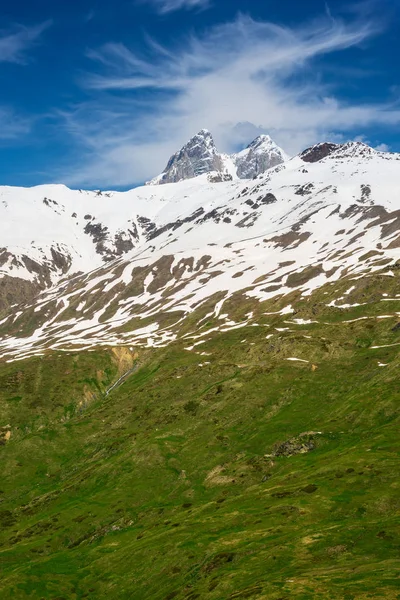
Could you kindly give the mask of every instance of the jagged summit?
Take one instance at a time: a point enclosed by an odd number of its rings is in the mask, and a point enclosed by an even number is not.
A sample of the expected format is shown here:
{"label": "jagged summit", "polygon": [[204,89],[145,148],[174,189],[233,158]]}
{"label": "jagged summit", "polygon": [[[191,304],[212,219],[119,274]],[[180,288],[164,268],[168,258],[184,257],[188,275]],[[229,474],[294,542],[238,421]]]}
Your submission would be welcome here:
{"label": "jagged summit", "polygon": [[264,172],[270,168],[278,165],[285,161],[287,157],[283,151],[272,139],[269,135],[262,134],[254,140],[242,151],[235,155],[235,162],[237,169],[237,174],[239,178],[253,178]]}
{"label": "jagged summit", "polygon": [[163,173],[151,181],[150,184],[159,184],[172,183],[191,178],[214,171],[222,171],[224,166],[223,161],[217,150],[211,133],[207,129],[203,129],[194,136],[177,152],[171,156]]}
{"label": "jagged summit", "polygon": [[218,152],[212,135],[210,131],[206,129],[202,129],[194,136],[190,139],[187,143],[179,152],[174,155],[179,154],[184,151],[193,153],[196,149],[200,149],[200,151],[207,150],[212,154],[217,154]]}
{"label": "jagged summit", "polygon": [[194,136],[177,152],[170,158],[167,165],[162,173],[148,183],[154,185],[177,182],[183,180],[192,178],[205,173],[218,172],[223,174],[224,178],[239,179],[253,178],[270,168],[284,162],[287,157],[281,148],[267,135],[260,135],[243,150],[236,154],[231,155],[219,153],[217,149],[212,135],[209,130],[203,129]]}

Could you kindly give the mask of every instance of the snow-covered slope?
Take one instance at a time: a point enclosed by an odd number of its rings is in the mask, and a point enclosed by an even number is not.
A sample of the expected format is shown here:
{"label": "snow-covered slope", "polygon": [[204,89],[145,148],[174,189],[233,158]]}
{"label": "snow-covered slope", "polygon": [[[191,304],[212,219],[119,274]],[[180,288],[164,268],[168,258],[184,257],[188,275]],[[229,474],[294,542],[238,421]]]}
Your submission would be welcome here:
{"label": "snow-covered slope", "polygon": [[31,280],[40,274],[50,281],[56,281],[59,275],[68,271],[86,271],[101,264],[103,260],[113,258],[121,254],[124,248],[131,249],[139,239],[138,226],[133,217],[130,207],[121,203],[116,212],[112,193],[106,194],[73,191],[63,186],[47,185],[30,189],[6,187],[0,188],[0,235],[1,243],[0,258],[1,272]]}
{"label": "snow-covered slope", "polygon": [[216,172],[223,174],[225,179],[235,178],[250,179],[283,162],[288,158],[283,151],[278,147],[268,135],[259,136],[246,148],[237,154],[230,155],[219,153],[216,147],[211,133],[204,128],[196,135],[180,150],[171,157],[163,173],[153,179],[149,184],[156,185],[176,182],[195,177],[202,174]]}
{"label": "snow-covered slope", "polygon": [[[219,320],[218,330],[241,327],[247,321],[235,322],[230,313],[231,302],[261,302],[277,298],[308,297],[320,286],[346,278],[358,278],[385,268],[387,276],[400,257],[400,155],[378,152],[359,142],[343,145],[319,145],[251,180],[235,180],[216,183],[206,174],[176,183],[138,188],[124,193],[102,193],[72,191],[60,186],[49,186],[30,189],[0,188],[1,275],[0,300],[2,287],[21,280],[38,285],[40,278],[30,261],[48,269],[50,278],[30,295],[13,287],[11,295],[20,305],[8,308],[5,302],[0,318],[0,351],[10,359],[43,352],[45,348],[79,348],[102,344],[127,344],[162,345],[182,334],[188,315],[212,316]],[[203,334],[192,332],[191,338],[201,341]]]}

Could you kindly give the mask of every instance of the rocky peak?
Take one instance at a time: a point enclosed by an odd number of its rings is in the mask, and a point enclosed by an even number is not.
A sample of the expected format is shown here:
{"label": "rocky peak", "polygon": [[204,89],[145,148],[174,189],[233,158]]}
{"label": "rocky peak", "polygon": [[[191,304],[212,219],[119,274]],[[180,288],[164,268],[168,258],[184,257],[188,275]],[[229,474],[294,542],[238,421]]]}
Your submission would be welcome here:
{"label": "rocky peak", "polygon": [[162,174],[151,181],[150,184],[163,184],[176,182],[214,171],[223,171],[223,161],[217,150],[211,133],[207,129],[203,129],[194,136],[177,152],[170,158]]}
{"label": "rocky peak", "polygon": [[162,174],[148,183],[154,185],[177,182],[207,173],[217,172],[223,175],[218,180],[226,180],[226,176],[233,178],[253,178],[270,168],[282,163],[287,159],[285,154],[268,135],[259,135],[247,148],[234,155],[220,154],[216,147],[211,133],[206,129],[202,129],[177,152],[170,158],[167,165]]}
{"label": "rocky peak", "polygon": [[267,135],[260,135],[243,150],[235,155],[234,159],[237,169],[237,176],[240,178],[253,178],[264,172],[268,169],[282,163],[286,160],[286,156],[282,149]]}
{"label": "rocky peak", "polygon": [[370,158],[375,157],[380,154],[382,154],[368,145],[362,142],[357,142],[351,141],[341,145],[335,150],[334,155],[335,158]]}

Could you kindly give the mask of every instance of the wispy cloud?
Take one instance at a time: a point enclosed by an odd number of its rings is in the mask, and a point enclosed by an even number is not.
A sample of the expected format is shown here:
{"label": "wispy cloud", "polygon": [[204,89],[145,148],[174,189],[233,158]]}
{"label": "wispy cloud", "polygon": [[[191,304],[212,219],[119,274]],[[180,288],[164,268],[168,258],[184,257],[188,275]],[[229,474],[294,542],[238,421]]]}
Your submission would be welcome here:
{"label": "wispy cloud", "polygon": [[9,142],[14,139],[18,139],[23,136],[29,133],[32,124],[30,119],[23,118],[15,114],[15,112],[10,108],[0,106],[0,143],[5,142]]}
{"label": "wispy cloud", "polygon": [[[31,49],[39,40],[43,32],[51,26],[52,21],[47,21],[38,25],[29,27],[19,25],[15,25],[7,30],[0,30],[0,63],[15,63],[21,65],[28,64],[30,57],[28,53]],[[11,108],[7,106],[0,106],[0,144],[7,143],[27,135],[31,130],[34,119],[20,116]]]}
{"label": "wispy cloud", "polygon": [[22,64],[26,64],[29,60],[28,52],[39,40],[43,32],[51,26],[52,22],[49,20],[37,25],[29,27],[20,25],[15,25],[6,31],[0,31],[0,62],[5,62]]}
{"label": "wispy cloud", "polygon": [[381,143],[376,146],[375,145],[375,149],[379,151],[386,152],[390,151],[390,146],[385,143]]}
{"label": "wispy cloud", "polygon": [[91,22],[95,17],[96,14],[94,10],[92,8],[84,17],[84,22],[87,23]]}
{"label": "wispy cloud", "polygon": [[184,9],[204,9],[210,7],[210,0],[139,0],[139,2],[149,4],[153,6],[161,14],[165,14],[173,12]]}
{"label": "wispy cloud", "polygon": [[253,133],[270,132],[288,153],[296,153],[308,145],[327,137],[338,139],[348,132],[374,124],[391,125],[400,123],[400,111],[395,105],[345,104],[335,97],[332,89],[324,86],[312,67],[318,57],[362,44],[378,31],[371,23],[363,21],[345,23],[328,17],[294,29],[240,15],[236,20],[213,28],[201,37],[192,36],[179,46],[168,50],[150,39],[145,54],[139,56],[120,44],[108,44],[89,55],[98,65],[97,72],[85,78],[84,84],[93,95],[92,100],[63,115],[64,123],[81,148],[86,151],[86,158],[64,175],[71,185],[129,185],[145,180],[162,170],[168,157],[199,129],[206,127],[212,131],[220,148],[225,151],[233,151],[241,143],[249,142]]}

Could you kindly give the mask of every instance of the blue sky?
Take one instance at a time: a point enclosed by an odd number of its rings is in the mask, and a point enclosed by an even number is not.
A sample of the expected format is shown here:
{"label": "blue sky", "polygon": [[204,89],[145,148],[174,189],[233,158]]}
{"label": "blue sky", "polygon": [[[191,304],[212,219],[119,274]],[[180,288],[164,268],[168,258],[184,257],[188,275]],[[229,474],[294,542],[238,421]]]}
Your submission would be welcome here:
{"label": "blue sky", "polygon": [[127,189],[162,171],[169,155],[201,128],[210,128],[221,151],[231,152],[250,142],[258,133],[268,133],[291,155],[318,141],[358,139],[379,148],[400,151],[400,35],[400,0],[363,0],[354,3],[338,0],[153,0],[73,0],[64,3],[51,0],[0,0],[0,184],[25,186],[58,181],[74,187]]}

